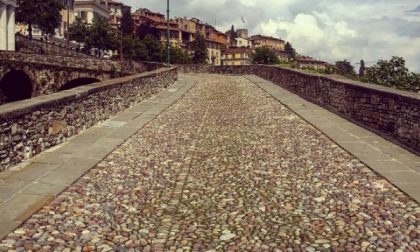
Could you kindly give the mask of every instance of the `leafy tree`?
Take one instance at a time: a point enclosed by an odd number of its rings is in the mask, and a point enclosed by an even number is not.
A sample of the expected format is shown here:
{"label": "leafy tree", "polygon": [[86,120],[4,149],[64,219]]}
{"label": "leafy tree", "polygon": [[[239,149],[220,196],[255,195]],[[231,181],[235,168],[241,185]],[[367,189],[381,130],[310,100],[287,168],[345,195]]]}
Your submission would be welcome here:
{"label": "leafy tree", "polygon": [[235,47],[236,45],[236,40],[238,37],[237,32],[236,32],[233,24],[232,24],[230,32],[230,37],[231,43],[230,41],[231,45],[231,46]]}
{"label": "leafy tree", "polygon": [[349,61],[345,60],[341,61],[337,61],[335,64],[336,69],[337,73],[337,74],[348,77],[353,77],[357,74],[356,73],[353,66],[351,65]]}
{"label": "leafy tree", "polygon": [[266,46],[261,47],[257,48],[256,48],[255,52],[253,55],[253,62],[257,64],[279,64],[280,62],[274,50]]}
{"label": "leafy tree", "polygon": [[405,65],[405,61],[402,57],[398,57],[394,56],[389,61],[385,60],[379,60],[375,66],[367,67],[365,77],[361,80],[374,83],[389,87],[417,92],[420,92],[420,75],[415,73],[409,72]]}
{"label": "leafy tree", "polygon": [[137,33],[138,37],[142,40],[146,38],[146,36],[151,35],[155,40],[159,40],[160,38],[160,33],[158,29],[154,27],[151,23],[146,21],[141,23],[137,30]]}
{"label": "leafy tree", "polygon": [[184,50],[178,47],[171,46],[170,48],[170,52],[171,58],[170,57],[171,64],[187,64],[191,61],[190,60],[188,53]]}
{"label": "leafy tree", "polygon": [[95,17],[92,24],[89,28],[89,35],[87,40],[87,44],[88,48],[96,48],[100,50],[110,50],[108,49],[114,50],[118,48],[118,42],[119,40],[117,35],[111,28],[107,20],[100,17]]}
{"label": "leafy tree", "polygon": [[121,28],[124,35],[130,35],[133,33],[134,29],[134,25],[131,13],[130,8],[124,8],[122,9]]}
{"label": "leafy tree", "polygon": [[80,43],[85,43],[88,41],[89,33],[89,27],[86,22],[84,22],[81,18],[77,17],[76,19],[69,28],[70,37],[71,39]]}
{"label": "leafy tree", "polygon": [[143,60],[151,61],[160,62],[163,60],[164,56],[164,46],[157,40],[151,35],[146,35],[146,36],[142,41],[146,50],[147,54],[145,54],[146,58]]}
{"label": "leafy tree", "polygon": [[295,59],[296,57],[296,50],[292,47],[291,43],[287,42],[286,41],[285,47],[285,51],[289,56],[290,58]]}
{"label": "leafy tree", "polygon": [[195,35],[195,40],[193,41],[192,48],[194,52],[193,58],[192,59],[193,63],[198,64],[206,64],[208,52],[206,42],[204,37],[198,31]]}
{"label": "leafy tree", "polygon": [[364,60],[361,60],[360,63],[359,73],[359,77],[362,78],[365,74],[366,69]]}
{"label": "leafy tree", "polygon": [[64,8],[59,0],[17,0],[16,21],[27,24],[28,26],[29,37],[32,39],[32,35],[33,25],[36,25],[43,33],[51,35],[55,34],[55,29],[59,27],[62,19],[60,11]]}

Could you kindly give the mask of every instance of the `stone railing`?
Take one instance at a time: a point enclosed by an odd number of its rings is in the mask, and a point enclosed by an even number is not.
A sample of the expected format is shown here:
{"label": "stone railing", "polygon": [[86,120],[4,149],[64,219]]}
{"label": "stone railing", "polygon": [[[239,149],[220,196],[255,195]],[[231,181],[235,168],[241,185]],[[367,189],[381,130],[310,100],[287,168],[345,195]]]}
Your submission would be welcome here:
{"label": "stone railing", "polygon": [[0,172],[16,164],[53,146],[64,142],[67,138],[76,134],[82,130],[91,126],[147,98],[172,84],[177,78],[177,68],[163,68],[158,70],[101,82],[49,95],[41,96],[27,100],[6,104],[0,107]]}
{"label": "stone railing", "polygon": [[180,72],[231,74],[253,74],[270,81],[306,99],[348,119],[377,133],[384,137],[397,142],[411,150],[418,153],[420,152],[420,94],[397,90],[376,85],[349,80],[344,78],[313,74],[305,73],[300,71],[275,67],[258,65],[244,66],[222,66],[218,67],[208,66],[186,65],[178,67]]}
{"label": "stone railing", "polygon": [[34,54],[32,53],[47,55],[56,55],[77,57],[86,58],[91,58],[91,56],[76,50],[77,46],[72,43],[70,45],[70,50],[67,46],[53,40],[47,41],[42,41],[38,39],[33,38],[32,40],[25,36],[18,33],[16,35],[16,51],[21,53],[25,53]]}

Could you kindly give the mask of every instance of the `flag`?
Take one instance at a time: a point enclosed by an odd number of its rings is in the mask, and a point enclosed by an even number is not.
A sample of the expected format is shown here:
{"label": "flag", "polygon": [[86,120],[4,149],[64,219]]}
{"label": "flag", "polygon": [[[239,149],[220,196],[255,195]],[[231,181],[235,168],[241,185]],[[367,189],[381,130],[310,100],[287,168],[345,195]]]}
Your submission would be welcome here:
{"label": "flag", "polygon": [[242,15],[241,18],[241,19],[244,24],[245,22],[245,21]]}

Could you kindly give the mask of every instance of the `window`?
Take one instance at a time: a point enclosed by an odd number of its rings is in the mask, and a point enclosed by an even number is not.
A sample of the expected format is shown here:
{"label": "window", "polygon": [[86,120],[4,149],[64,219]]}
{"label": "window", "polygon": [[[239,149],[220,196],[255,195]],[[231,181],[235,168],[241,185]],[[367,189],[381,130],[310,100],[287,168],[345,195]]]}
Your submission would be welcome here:
{"label": "window", "polygon": [[87,12],[85,11],[80,11],[79,14],[80,18],[84,21],[88,20],[87,19]]}

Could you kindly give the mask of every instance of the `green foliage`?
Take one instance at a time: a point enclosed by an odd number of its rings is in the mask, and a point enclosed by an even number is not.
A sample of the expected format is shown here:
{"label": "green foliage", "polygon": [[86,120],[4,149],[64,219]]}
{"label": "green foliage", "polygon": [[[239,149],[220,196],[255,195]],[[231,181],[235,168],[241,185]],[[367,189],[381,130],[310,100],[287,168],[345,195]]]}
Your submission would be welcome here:
{"label": "green foliage", "polygon": [[285,47],[285,49],[284,49],[286,53],[291,57],[289,58],[295,59],[296,57],[296,53],[297,55],[296,51],[291,44],[292,43],[286,42]]}
{"label": "green foliage", "polygon": [[141,40],[145,39],[148,35],[153,37],[155,40],[159,40],[160,38],[160,34],[158,29],[156,28],[150,23],[146,21],[141,23],[137,30],[137,35]]}
{"label": "green foliage", "polygon": [[141,52],[147,57],[143,60],[158,62],[161,62],[164,58],[164,47],[161,42],[157,40],[151,35],[146,35],[146,37],[141,41],[144,45],[145,52]]}
{"label": "green foliage", "polygon": [[99,17],[95,17],[92,24],[89,28],[89,34],[87,42],[87,46],[90,48],[96,48],[102,50],[110,50],[108,49],[114,50],[118,48],[118,37],[115,31],[112,30],[109,23],[106,19]]}
{"label": "green foliage", "polygon": [[356,73],[353,66],[351,65],[349,61],[345,60],[341,61],[337,61],[335,64],[336,69],[336,73],[343,76],[351,78],[354,78],[356,75]]}
{"label": "green foliage", "polygon": [[130,8],[123,8],[122,12],[121,25],[121,29],[124,35],[130,35],[133,33],[134,29],[134,25],[132,17],[130,10]]}
{"label": "green foliage", "polygon": [[198,31],[195,35],[195,40],[193,41],[192,48],[194,52],[193,59],[192,57],[192,62],[195,64],[206,64],[208,52],[205,39]]}
{"label": "green foliage", "polygon": [[53,35],[55,33],[55,29],[61,25],[61,16],[60,11],[64,8],[59,0],[17,0],[16,21],[27,24],[30,38],[32,38],[32,26],[35,25],[44,33],[49,35]]}
{"label": "green foliage", "polygon": [[409,72],[405,65],[405,61],[402,57],[398,57],[394,56],[389,61],[385,60],[379,60],[376,65],[367,68],[364,78],[362,78],[362,81],[370,82],[378,84],[389,87],[416,92],[420,92],[420,74]]}
{"label": "green foliage", "polygon": [[190,63],[190,59],[188,53],[184,50],[178,47],[175,47],[171,46],[170,49],[170,63],[173,64],[186,64]]}
{"label": "green foliage", "polygon": [[256,48],[255,52],[252,56],[253,60],[254,63],[259,64],[279,64],[280,62],[274,50],[266,46],[264,46],[262,47]]}
{"label": "green foliage", "polygon": [[78,17],[76,19],[69,28],[70,37],[71,39],[80,43],[86,43],[87,39],[88,41],[89,33],[89,28],[86,22],[82,21],[82,19]]}

